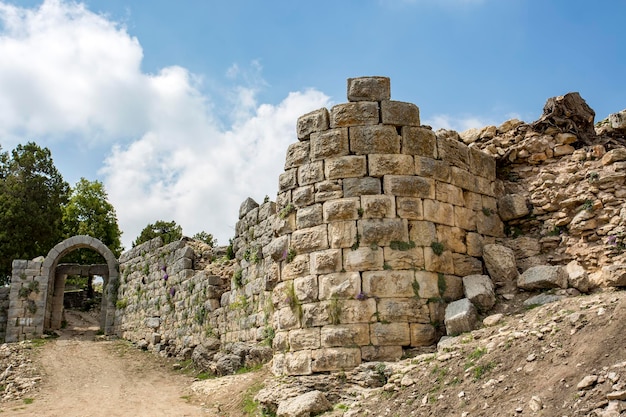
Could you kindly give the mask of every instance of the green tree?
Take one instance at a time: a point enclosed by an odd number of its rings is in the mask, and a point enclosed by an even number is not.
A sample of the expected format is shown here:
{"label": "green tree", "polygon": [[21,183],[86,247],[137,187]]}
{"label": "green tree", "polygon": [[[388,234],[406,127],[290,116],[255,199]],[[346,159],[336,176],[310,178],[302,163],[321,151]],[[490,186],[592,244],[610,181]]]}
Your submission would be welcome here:
{"label": "green tree", "polygon": [[10,153],[0,151],[0,283],[9,283],[13,259],[31,259],[37,256],[44,255],[63,238],[62,217],[62,207],[67,203],[69,195],[69,186],[54,165],[50,150],[39,146],[33,142],[29,142],[25,145],[19,145]]}
{"label": "green tree", "polygon": [[202,231],[192,236],[192,238],[203,242],[207,244],[212,247],[215,247],[217,244],[217,239],[214,238],[213,235],[208,233],[204,231]]}
{"label": "green tree", "polygon": [[[121,235],[114,207],[108,200],[108,196],[103,184],[98,181],[89,181],[82,177],[77,183],[72,191],[69,201],[63,208],[63,221],[64,233],[67,238],[76,235],[88,235],[98,239],[103,243],[118,257],[123,249],[120,239]],[[77,256],[72,252],[72,261],[80,263],[101,263],[101,257],[91,250],[79,251]]]}
{"label": "green tree", "polygon": [[175,221],[167,222],[160,220],[153,224],[149,224],[143,229],[138,237],[132,244],[133,247],[157,237],[161,236],[165,244],[178,240],[182,238],[182,230],[181,226],[177,225]]}

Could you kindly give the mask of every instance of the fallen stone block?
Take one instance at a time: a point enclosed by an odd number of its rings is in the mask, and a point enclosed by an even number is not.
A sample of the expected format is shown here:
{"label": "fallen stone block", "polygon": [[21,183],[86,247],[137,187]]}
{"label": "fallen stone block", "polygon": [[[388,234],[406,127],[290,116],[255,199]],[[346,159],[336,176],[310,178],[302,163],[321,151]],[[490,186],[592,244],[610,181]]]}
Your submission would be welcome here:
{"label": "fallen stone block", "polygon": [[541,265],[530,268],[520,275],[517,282],[518,287],[525,290],[538,290],[556,288],[567,288],[568,278],[567,272],[560,266]]}
{"label": "fallen stone block", "polygon": [[445,323],[447,335],[454,335],[470,331],[474,329],[476,324],[477,318],[476,309],[469,299],[466,298],[458,300],[451,303],[446,306],[444,323]]}
{"label": "fallen stone block", "polygon": [[488,275],[471,275],[463,277],[463,288],[465,296],[468,299],[475,305],[478,310],[484,312],[489,310],[494,306],[496,301],[493,283]]}

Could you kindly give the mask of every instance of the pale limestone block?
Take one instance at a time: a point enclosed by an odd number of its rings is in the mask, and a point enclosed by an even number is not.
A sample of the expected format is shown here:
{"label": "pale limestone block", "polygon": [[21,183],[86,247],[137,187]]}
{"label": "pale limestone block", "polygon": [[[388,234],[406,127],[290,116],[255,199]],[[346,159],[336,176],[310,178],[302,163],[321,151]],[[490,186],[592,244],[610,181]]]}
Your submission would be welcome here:
{"label": "pale limestone block", "polygon": [[467,170],[469,169],[469,148],[462,142],[450,137],[441,137],[437,142],[437,150],[439,158],[449,163],[454,166]]}
{"label": "pale limestone block", "polygon": [[307,253],[318,250],[329,249],[327,227],[324,223],[323,225],[313,227],[294,231],[291,237],[291,247],[295,250],[297,254]]}
{"label": "pale limestone block", "polygon": [[437,241],[444,243],[446,249],[450,250],[454,252],[464,254],[467,250],[465,243],[466,231],[463,229],[456,227],[451,227],[443,225],[436,225],[437,233]]}
{"label": "pale limestone block", "polygon": [[404,250],[395,250],[390,247],[384,247],[383,251],[384,255],[384,264],[394,270],[409,269],[419,269],[424,267],[424,261],[423,248],[416,245],[415,247]]}
{"label": "pale limestone block", "polygon": [[466,235],[467,254],[474,257],[481,257],[483,254],[482,246],[483,248],[483,238],[481,234],[471,232]]}
{"label": "pale limestone block", "polygon": [[573,146],[569,145],[558,145],[554,147],[553,151],[554,157],[558,157],[566,155],[570,155],[574,153],[576,149]]}
{"label": "pale limestone block", "polygon": [[554,288],[567,288],[568,282],[568,275],[565,269],[561,266],[545,265],[540,265],[529,268],[517,277],[517,286],[522,289],[527,290],[538,290]]}
{"label": "pale limestone block", "polygon": [[300,351],[292,352],[288,352],[284,354],[283,370],[283,374],[290,375],[308,375],[312,374],[311,361],[312,361],[311,354],[311,350],[302,350]]}
{"label": "pale limestone block", "polygon": [[330,158],[325,161],[325,175],[327,179],[354,178],[364,177],[367,173],[367,166],[366,157],[361,155],[350,155],[348,156],[343,156],[335,158]]}
{"label": "pale limestone block", "polygon": [[458,206],[454,206],[454,225],[463,229],[467,231],[476,231],[476,212],[473,210]]}
{"label": "pale limestone block", "polygon": [[357,220],[359,217],[359,211],[361,200],[357,197],[353,197],[351,198],[346,198],[327,201],[323,203],[323,218],[325,222],[331,222],[353,220]]}
{"label": "pale limestone block", "polygon": [[403,350],[402,346],[376,346],[371,345],[367,346],[362,346],[361,348],[362,360],[372,362],[378,361],[379,362],[393,362],[397,361],[401,359],[403,354]]}
{"label": "pale limestone block", "polygon": [[[441,296],[439,288],[439,279],[440,275],[434,272],[419,270],[421,271],[415,271],[413,287],[414,296],[417,295],[423,299],[429,299],[438,298]],[[417,294],[414,292],[417,291]]]}
{"label": "pale limestone block", "polygon": [[383,186],[385,194],[389,194],[401,197],[435,198],[435,182],[433,179],[423,178],[416,176],[407,176],[385,175],[383,178]]}
{"label": "pale limestone block", "polygon": [[342,187],[341,180],[333,179],[335,180],[329,180],[321,181],[315,184],[315,191],[317,192],[340,191],[342,191]]}
{"label": "pale limestone block", "polygon": [[396,201],[395,197],[387,195],[366,195],[361,197],[361,206],[363,213],[362,218],[368,219],[373,218],[396,218]]}
{"label": "pale limestone block", "polygon": [[369,324],[340,324],[338,325],[328,325],[321,328],[321,347],[360,346],[361,346],[370,344],[369,331]]}
{"label": "pale limestone block", "polygon": [[430,322],[429,311],[428,307],[423,299],[419,299],[415,297],[408,298],[380,298],[377,304],[378,308],[378,319],[382,322],[415,322],[428,323]]}
{"label": "pale limestone block", "polygon": [[420,122],[419,108],[415,104],[411,103],[389,100],[383,100],[381,103],[381,119],[383,124],[398,126],[408,126],[419,127],[421,123]]}
{"label": "pale limestone block", "polygon": [[454,275],[449,275],[447,274],[443,275],[443,283],[442,280],[441,275],[438,274],[438,279],[439,291],[443,299],[447,302],[454,301],[460,299],[464,297],[463,289],[463,285],[462,278],[458,276]]}
{"label": "pale limestone block", "polygon": [[343,181],[343,197],[356,197],[364,195],[372,195],[381,194],[381,178],[366,177],[361,178],[345,178]]}
{"label": "pale limestone block", "polygon": [[348,128],[339,128],[311,134],[310,143],[310,157],[311,161],[315,161],[333,157],[337,157],[344,156],[349,154]]}
{"label": "pale limestone block", "polygon": [[272,347],[275,352],[285,352],[289,350],[289,331],[276,331],[274,337],[272,341]]}
{"label": "pale limestone block", "polygon": [[568,286],[574,288],[575,288],[584,293],[588,293],[590,286],[589,277],[587,271],[575,260],[573,260],[566,265],[566,270],[568,274]]}
{"label": "pale limestone block", "polygon": [[275,415],[278,417],[288,417],[305,416],[318,415],[327,411],[332,410],[333,406],[322,392],[317,390],[313,390],[297,396],[288,398],[279,402]]}
{"label": "pale limestone block", "polygon": [[470,275],[463,277],[463,285],[465,297],[470,300],[479,311],[483,312],[487,312],[495,305],[496,301],[493,282],[492,282],[490,277],[486,275],[476,274],[474,275]]}
{"label": "pale limestone block", "polygon": [[297,168],[298,174],[298,185],[302,186],[315,183],[324,180],[324,165],[323,161],[316,161],[301,166]]}
{"label": "pale limestone block", "polygon": [[310,265],[312,274],[324,274],[341,271],[342,267],[342,249],[330,249],[328,250],[315,252],[311,253]]}
{"label": "pale limestone block", "polygon": [[451,176],[450,183],[457,186],[463,188],[461,189],[468,190],[474,192],[479,192],[477,184],[478,178],[480,178],[463,169],[459,168],[455,166],[451,166]]}
{"label": "pale limestone block", "polygon": [[474,147],[469,147],[469,169],[472,174],[491,180],[496,180],[496,161],[494,157]]}
{"label": "pale limestone block", "polygon": [[432,324],[428,323],[410,323],[410,337],[411,341],[410,343],[412,347],[426,346],[430,346],[434,344],[437,340],[437,332],[435,328]]}
{"label": "pale limestone block", "polygon": [[299,351],[307,349],[316,349],[320,347],[320,328],[310,328],[306,329],[297,329],[289,331],[289,343],[291,351]]}
{"label": "pale limestone block", "polygon": [[375,270],[379,270],[383,268],[384,259],[383,250],[379,249],[380,248],[373,249],[367,246],[363,246],[354,250],[350,249],[343,249],[344,263],[345,271],[356,271]]}
{"label": "pale limestone block", "polygon": [[264,258],[271,257],[274,261],[278,262],[286,258],[286,254],[288,250],[289,243],[289,239],[287,235],[281,236],[272,240],[270,244],[263,246],[263,254]]}
{"label": "pale limestone block", "polygon": [[568,145],[577,141],[577,137],[574,133],[570,133],[560,132],[562,133],[557,133],[555,137],[556,142],[560,145]]}
{"label": "pale limestone block", "polygon": [[483,207],[482,196],[479,194],[469,191],[463,191],[464,198],[464,202],[463,207],[476,211],[480,211]]}
{"label": "pale limestone block", "polygon": [[285,172],[279,175],[279,192],[283,192],[294,188],[298,185],[297,178],[297,174],[298,168],[294,168],[285,171]]}
{"label": "pale limestone block", "polygon": [[364,219],[357,222],[358,231],[360,236],[360,245],[369,245],[373,244],[381,246],[389,246],[391,241],[408,241],[408,221],[404,219]]}
{"label": "pale limestone block", "polygon": [[328,313],[328,309],[329,301],[324,301],[322,302],[318,302],[308,303],[302,304],[302,327],[319,327],[331,324],[330,318]]}
{"label": "pale limestone block", "polygon": [[362,102],[344,103],[333,106],[330,111],[330,128],[349,127],[367,125],[377,125],[379,121],[379,106],[377,102],[363,101]]}
{"label": "pale limestone block", "polygon": [[411,155],[391,154],[370,154],[368,158],[369,175],[376,177],[381,177],[385,175],[413,175],[415,171],[414,159]]}
{"label": "pale limestone block", "polygon": [[401,131],[402,137],[402,154],[415,155],[434,159],[437,158],[436,135],[432,130],[425,127],[409,126],[403,126]]}
{"label": "pale limestone block", "polygon": [[444,182],[451,182],[451,167],[448,162],[425,157],[415,156],[415,174],[422,177],[431,178]]}
{"label": "pale limestone block", "polygon": [[[368,298],[364,300],[341,300],[340,324],[367,323],[375,320],[376,311],[376,301],[372,298]],[[331,302],[326,302],[327,306]]]}
{"label": "pale limestone block", "polygon": [[443,273],[454,274],[454,261],[453,254],[450,250],[445,250],[440,256],[434,253],[431,247],[424,247],[425,269],[428,271],[439,272]]}
{"label": "pale limestone block", "polygon": [[357,347],[349,347],[339,348],[323,348],[312,351],[312,357],[313,361],[311,367],[314,372],[323,372],[348,369],[351,369],[361,364],[361,349]]}
{"label": "pale limestone block", "polygon": [[525,196],[520,194],[508,194],[498,199],[498,212],[502,220],[506,221],[523,217],[530,213]]}
{"label": "pale limestone block", "polygon": [[500,218],[498,214],[494,212],[487,215],[480,210],[477,214],[477,229],[478,233],[488,236],[499,237],[504,237],[504,225]]}
{"label": "pale limestone block", "polygon": [[326,300],[334,297],[343,298],[355,298],[361,291],[361,280],[359,272],[342,272],[319,276],[319,300]]}
{"label": "pale limestone block", "polygon": [[281,277],[283,281],[291,280],[297,277],[308,275],[310,274],[309,254],[303,254],[302,255],[298,255],[290,262],[284,262],[281,273]]}
{"label": "pale limestone block", "polygon": [[436,184],[436,200],[443,202],[452,204],[458,206],[463,206],[464,204],[463,190],[462,189],[451,184],[446,183],[437,181]]}
{"label": "pale limestone block", "polygon": [[384,270],[382,271],[367,271],[362,273],[362,285],[363,291],[367,296],[388,298],[409,297],[415,296],[413,285],[415,278],[414,271],[400,270]]}
{"label": "pale limestone block", "polygon": [[453,253],[454,274],[459,276],[463,276],[482,273],[482,262],[478,259],[474,257],[459,253]]}
{"label": "pale limestone block", "polygon": [[283,192],[279,192],[277,195],[276,201],[277,211],[280,212],[280,210],[284,209],[292,200],[292,190],[288,190]]}
{"label": "pale limestone block", "polygon": [[318,280],[316,275],[308,275],[308,276],[296,278],[293,281],[293,286],[296,297],[299,302],[310,302],[318,300]]}
{"label": "pale limestone block", "polygon": [[425,247],[430,246],[432,242],[436,241],[437,237],[436,231],[436,227],[434,223],[426,221],[409,221],[409,240],[415,242],[417,246]]}
{"label": "pale limestone block", "polygon": [[348,78],[347,83],[347,97],[349,102],[368,101],[378,101],[389,100],[391,95],[390,88],[390,78],[377,76],[367,76],[369,77]]}
{"label": "pale limestone block", "polygon": [[308,141],[304,142],[299,142],[293,143],[288,146],[286,159],[284,169],[287,170],[291,168],[296,168],[301,166],[309,162],[309,151],[310,145]]}
{"label": "pale limestone block", "polygon": [[413,220],[423,220],[423,206],[422,199],[411,197],[396,197],[396,204],[397,206],[396,211],[398,216],[402,218]]}
{"label": "pale limestone block", "polygon": [[310,206],[299,208],[296,213],[296,229],[303,229],[320,225],[323,221],[322,210],[322,204],[315,204]]}
{"label": "pale limestone block", "polygon": [[446,203],[434,200],[428,199],[423,200],[424,214],[424,219],[435,223],[447,225],[454,226],[454,209],[453,205]]}
{"label": "pale limestone block", "polygon": [[483,258],[487,270],[490,276],[495,283],[510,283],[515,281],[518,276],[515,255],[512,249],[506,247],[501,245],[491,244],[483,245]]}
{"label": "pale limestone block", "polygon": [[299,187],[292,190],[292,200],[293,204],[297,207],[303,207],[311,205],[314,203],[314,185],[309,185],[307,186]]}
{"label": "pale limestone block", "polygon": [[302,141],[310,138],[311,133],[327,130],[329,127],[329,114],[327,108],[323,108],[316,110],[299,117],[297,121],[297,138]]}
{"label": "pale limestone block", "polygon": [[285,354],[283,353],[275,353],[273,356],[271,364],[271,371],[273,375],[277,376],[284,375],[285,373]]}
{"label": "pale limestone block", "polygon": [[377,125],[373,126],[358,126],[349,128],[350,147],[350,151],[356,155],[379,154],[398,154],[400,150],[400,138],[395,127],[383,125]]}
{"label": "pale limestone block", "polygon": [[356,221],[341,221],[337,222],[328,223],[328,236],[331,249],[332,248],[349,248],[356,243],[357,227]]}
{"label": "pale limestone block", "polygon": [[288,330],[300,327],[300,324],[298,316],[295,313],[290,307],[285,307],[275,311],[273,317],[273,321],[276,325],[278,330]]}
{"label": "pale limestone block", "polygon": [[403,346],[410,345],[410,331],[408,323],[381,323],[378,322],[370,324],[370,335],[371,343],[376,346],[387,345],[396,345]]}
{"label": "pale limestone block", "polygon": [[477,318],[476,310],[474,306],[466,297],[462,299],[448,304],[445,311],[445,322],[447,335],[455,335],[473,330],[476,326]]}

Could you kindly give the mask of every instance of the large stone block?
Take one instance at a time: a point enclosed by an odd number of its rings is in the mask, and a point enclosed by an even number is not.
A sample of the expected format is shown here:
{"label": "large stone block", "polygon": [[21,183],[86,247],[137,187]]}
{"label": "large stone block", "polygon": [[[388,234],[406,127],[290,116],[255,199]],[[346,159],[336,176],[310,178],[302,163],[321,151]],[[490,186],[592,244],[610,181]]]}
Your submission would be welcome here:
{"label": "large stone block", "polygon": [[294,168],[285,171],[285,172],[279,175],[279,192],[283,192],[294,188],[298,186],[297,178],[297,174],[298,168]]}
{"label": "large stone block", "polygon": [[352,198],[346,198],[327,201],[323,203],[323,217],[325,222],[333,222],[340,221],[355,220],[359,218],[360,199],[357,196]]}
{"label": "large stone block", "polygon": [[274,323],[276,324],[277,330],[287,330],[294,329],[300,327],[299,319],[295,312],[289,307],[284,307],[274,312],[273,319]]}
{"label": "large stone block", "polygon": [[452,204],[456,206],[463,206],[464,204],[463,190],[462,189],[451,184],[446,183],[437,181],[436,184],[436,200],[443,202]]}
{"label": "large stone block", "polygon": [[424,248],[425,267],[426,271],[439,272],[446,274],[454,274],[454,259],[453,254],[450,250],[445,250],[439,254],[435,253],[431,246],[429,246]]}
{"label": "large stone block", "polygon": [[308,275],[310,274],[309,254],[303,254],[302,255],[298,255],[290,262],[286,262],[283,267],[281,274],[281,280],[286,281],[293,279],[297,277]]}
{"label": "large stone block", "polygon": [[318,279],[316,275],[307,275],[309,276],[300,277],[293,279],[293,287],[295,295],[298,301],[302,303],[317,301],[318,299],[319,288],[318,285]]}
{"label": "large stone block", "polygon": [[491,244],[483,245],[483,259],[487,270],[494,283],[501,285],[505,285],[508,287],[517,280],[518,274],[514,251],[502,245]]}
{"label": "large stone block", "polygon": [[390,79],[387,77],[374,76],[370,77],[347,78],[347,97],[349,102],[368,101],[381,101],[390,99]]}
{"label": "large stone block", "polygon": [[490,211],[489,212],[480,210],[482,211],[477,212],[477,229],[478,233],[488,236],[497,237],[504,237],[504,225],[498,214],[494,212]]}
{"label": "large stone block", "polygon": [[297,169],[298,181],[298,185],[302,186],[316,183],[320,181],[324,180],[324,166],[323,161],[316,161],[301,166]]}
{"label": "large stone block", "polygon": [[463,229],[467,231],[475,231],[477,227],[476,222],[477,216],[475,211],[473,210],[458,206],[454,206],[454,225]]}
{"label": "large stone block", "polygon": [[475,211],[479,211],[483,209],[482,195],[469,191],[464,191],[464,207]]}
{"label": "large stone block", "polygon": [[329,249],[327,226],[325,225],[321,225],[313,227],[294,231],[291,237],[291,246],[296,252],[298,254],[306,253],[318,250]]}
{"label": "large stone block", "polygon": [[329,243],[331,248],[349,248],[356,243],[357,229],[357,225],[356,221],[340,221],[336,222],[328,223],[328,235]]}
{"label": "large stone block", "polygon": [[326,274],[334,272],[339,272],[342,268],[342,249],[330,249],[328,250],[315,252],[311,253],[311,258],[310,265],[312,274]]}
{"label": "large stone block", "polygon": [[312,357],[313,361],[311,367],[314,372],[324,372],[338,370],[351,369],[357,366],[361,363],[361,349],[357,347],[343,348],[323,348],[312,351]]}
{"label": "large stone block", "polygon": [[445,321],[446,331],[448,335],[455,335],[471,331],[476,327],[477,319],[476,309],[472,303],[466,298],[452,302],[446,307],[445,314]]}
{"label": "large stone block", "polygon": [[465,144],[455,138],[445,137],[440,137],[437,143],[439,158],[449,163],[454,166],[461,168],[465,170],[469,170],[469,149]]}
{"label": "large stone block", "polygon": [[411,323],[410,326],[411,347],[426,346],[430,346],[434,344],[437,340],[437,332],[435,328],[432,324],[416,323]]}
{"label": "large stone block", "polygon": [[241,219],[245,217],[248,213],[258,207],[259,207],[259,204],[251,198],[249,197],[240,205],[239,212],[239,219]]}
{"label": "large stone block", "polygon": [[370,324],[370,337],[372,345],[376,346],[393,345],[406,346],[410,345],[410,329],[408,323],[383,323],[378,322]]}
{"label": "large stone block", "polygon": [[355,197],[363,195],[372,195],[381,194],[381,181],[379,178],[367,177],[361,178],[345,178],[343,181],[343,191],[344,197]]}
{"label": "large stone block", "polygon": [[313,204],[315,200],[314,197],[314,185],[308,185],[307,186],[299,187],[292,190],[292,203],[297,207],[303,207],[308,206]]}
{"label": "large stone block", "polygon": [[434,223],[426,221],[409,221],[409,237],[410,241],[414,242],[418,246],[425,247],[430,245],[437,240],[436,227]]}
{"label": "large stone block", "polygon": [[372,102],[364,101],[362,102],[346,103],[333,106],[330,112],[330,127],[333,128],[357,126],[366,125],[375,125],[379,123],[379,106],[377,102]]}
{"label": "large stone block", "polygon": [[275,415],[278,417],[291,417],[317,415],[333,409],[332,405],[321,391],[313,390],[301,395],[289,398],[280,402]]}
{"label": "large stone block", "polygon": [[480,150],[475,147],[469,147],[469,169],[472,174],[492,180],[496,180],[496,162],[494,157]]}
{"label": "large stone block", "polygon": [[447,302],[454,301],[460,299],[464,297],[463,288],[463,282],[461,277],[454,275],[449,275],[447,274],[443,275],[443,283],[440,281],[442,280],[441,275],[438,274],[438,278],[439,290],[442,298]]}
{"label": "large stone block", "polygon": [[369,175],[375,177],[381,177],[385,175],[413,175],[415,171],[414,160],[412,156],[399,154],[370,154],[368,158]]}
{"label": "large stone block", "polygon": [[419,109],[415,104],[411,103],[389,100],[383,100],[381,103],[381,119],[383,124],[398,126],[409,126],[420,127],[420,118]]}
{"label": "large stone block", "polygon": [[[376,310],[376,301],[372,298],[368,298],[364,300],[353,299],[351,300],[340,300],[340,324],[368,323],[375,320]],[[330,306],[330,302],[326,303]]]}
{"label": "large stone block", "polygon": [[455,275],[462,276],[480,274],[482,274],[483,269],[482,266],[482,262],[478,259],[474,257],[459,253],[453,253],[454,273]]}
{"label": "large stone block", "polygon": [[518,276],[517,283],[518,287],[525,290],[538,290],[554,288],[567,288],[568,279],[568,275],[564,268],[560,266],[544,265],[535,266],[528,269]]}
{"label": "large stone block", "polygon": [[435,160],[427,157],[415,156],[415,174],[421,177],[432,178],[444,182],[451,182],[451,167],[449,163],[445,161]]}
{"label": "large stone block", "polygon": [[284,354],[282,374],[291,375],[309,375],[313,373],[311,366],[312,357],[311,350],[300,350],[302,351],[289,352]]}
{"label": "large stone block", "polygon": [[495,305],[496,301],[493,282],[492,282],[490,277],[486,275],[470,275],[463,277],[463,285],[465,297],[470,300],[479,311],[483,312],[487,312]]}
{"label": "large stone block", "polygon": [[589,276],[585,269],[575,260],[573,260],[567,264],[565,269],[568,274],[568,286],[574,288],[575,288],[584,293],[588,292],[590,288]]}
{"label": "large stone block", "polygon": [[451,227],[443,225],[436,225],[437,233],[437,241],[444,243],[446,249],[450,250],[453,252],[464,254],[466,253],[465,237],[467,232],[463,229],[456,227]]}
{"label": "large stone block", "polygon": [[375,154],[397,154],[400,150],[400,138],[394,126],[376,125],[374,126],[357,126],[349,129],[350,147],[351,152],[358,155]]}
{"label": "large stone block", "polygon": [[444,275],[433,272],[420,270],[415,272],[414,276],[413,289],[414,295],[426,300],[431,299],[437,299],[441,297],[440,290],[440,276],[442,280]]}
{"label": "large stone block", "polygon": [[462,188],[462,189],[474,192],[479,192],[477,183],[479,177],[477,177],[466,170],[455,166],[451,166],[450,171],[451,175],[450,178],[450,183],[457,186]]}
{"label": "large stone block", "polygon": [[402,153],[404,154],[421,156],[433,160],[437,158],[436,135],[432,130],[424,127],[408,126],[404,126],[401,131],[402,137]]}
{"label": "large stone block", "polygon": [[380,246],[389,246],[392,241],[397,241],[408,242],[408,223],[405,219],[395,219],[364,219],[357,222],[358,231],[360,236],[360,244],[365,245],[369,245],[374,244]]}
{"label": "large stone block", "polygon": [[361,291],[361,280],[359,272],[342,272],[319,276],[319,300],[326,300],[334,297],[341,298],[355,298]]}
{"label": "large stone block", "polygon": [[499,199],[497,206],[500,217],[503,221],[507,221],[523,217],[529,214],[530,211],[528,207],[526,199],[523,195],[517,194],[507,194]]}
{"label": "large stone block", "polygon": [[316,349],[320,347],[320,328],[310,328],[306,329],[297,329],[289,331],[289,344],[292,351],[298,351],[308,349]]}
{"label": "large stone block", "polygon": [[417,245],[413,247],[405,249],[393,249],[390,247],[384,247],[383,251],[384,253],[384,264],[388,267],[394,270],[409,269],[420,269],[424,267],[424,259],[423,248]]}
{"label": "large stone block", "polygon": [[301,229],[317,226],[321,224],[323,220],[322,211],[322,204],[315,204],[310,206],[299,208],[296,213],[296,228]]}
{"label": "large stone block", "polygon": [[384,261],[383,250],[379,249],[380,248],[373,249],[365,245],[364,247],[360,247],[355,250],[347,249],[344,250],[344,266],[347,271],[355,271],[378,270],[382,269]]}
{"label": "large stone block", "polygon": [[428,307],[423,299],[419,299],[415,297],[409,298],[382,298],[377,302],[378,310],[378,319],[382,322],[413,322],[428,323],[430,322],[429,311]]}
{"label": "large stone block", "polygon": [[414,271],[406,271],[384,270],[382,271],[367,271],[362,273],[363,277],[362,288],[364,293],[368,296],[374,297],[389,298],[411,297],[415,296],[414,287],[415,276]]}
{"label": "large stone block", "polygon": [[362,218],[368,219],[377,218],[396,218],[396,201],[395,197],[387,195],[366,195],[361,197]]}
{"label": "large stone block", "polygon": [[389,194],[402,197],[435,198],[435,181],[431,179],[423,178],[415,176],[407,176],[385,175],[383,178],[383,186],[385,194]]}
{"label": "large stone block", "polygon": [[284,169],[286,170],[292,168],[296,168],[305,164],[309,162],[309,151],[310,145],[308,141],[304,142],[297,142],[289,145],[288,147]]}
{"label": "large stone block", "polygon": [[369,324],[341,324],[339,325],[328,325],[321,328],[321,345],[324,347],[357,346],[367,345],[370,343],[369,330]]}
{"label": "large stone block", "polygon": [[422,199],[418,198],[410,197],[396,197],[397,209],[397,217],[404,218],[412,220],[423,220],[423,206]]}
{"label": "large stone block", "polygon": [[376,346],[371,345],[367,346],[362,346],[361,350],[362,354],[362,358],[364,361],[375,362],[393,362],[397,361],[401,359],[403,354],[403,350],[402,346]]}
{"label": "large stone block", "polygon": [[438,201],[436,200],[426,199],[423,201],[424,213],[424,219],[435,223],[442,224],[450,226],[454,226],[454,206],[450,204]]}
{"label": "large stone block", "polygon": [[317,110],[316,110],[299,117],[297,121],[297,135],[299,140],[308,140],[312,132],[318,132],[326,130],[329,128],[329,114],[327,108],[322,108]]}
{"label": "large stone block", "polygon": [[363,177],[367,174],[366,157],[364,156],[358,156],[353,155],[349,156],[346,156],[335,158],[325,160],[325,175],[327,179],[356,178]]}
{"label": "large stone block", "polygon": [[610,287],[622,287],[626,286],[626,265],[620,264],[611,265],[605,266],[602,269],[601,277],[604,284]]}
{"label": "large stone block", "polygon": [[332,157],[337,157],[344,156],[349,154],[348,128],[339,128],[311,134],[310,145],[310,157],[312,161],[320,160]]}

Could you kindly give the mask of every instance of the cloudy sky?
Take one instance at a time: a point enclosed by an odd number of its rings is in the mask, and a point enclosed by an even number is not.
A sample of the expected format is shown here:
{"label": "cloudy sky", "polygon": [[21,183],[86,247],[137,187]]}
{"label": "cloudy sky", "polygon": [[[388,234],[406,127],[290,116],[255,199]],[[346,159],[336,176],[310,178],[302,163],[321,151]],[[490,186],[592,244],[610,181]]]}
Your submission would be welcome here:
{"label": "cloudy sky", "polygon": [[203,230],[214,234],[223,245],[233,236],[239,205],[248,195],[260,202],[267,194],[274,200],[287,146],[296,140],[295,121],[304,113],[346,101],[346,78],[367,75],[391,76],[392,99],[418,104],[424,124],[461,130],[500,123],[514,116],[529,122],[539,117],[546,98],[577,90],[596,112],[596,121],[626,107],[626,31],[623,24],[626,8],[625,1],[590,2],[583,0],[322,0],[311,2],[284,0],[173,1],[165,0],[0,1],[0,144],[5,151],[29,140],[50,148],[56,165],[71,186],[81,177],[104,182],[117,213],[126,249],[144,226],[157,220],[176,220],[187,236]]}

